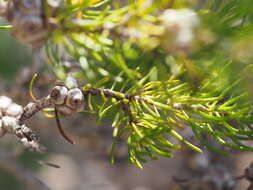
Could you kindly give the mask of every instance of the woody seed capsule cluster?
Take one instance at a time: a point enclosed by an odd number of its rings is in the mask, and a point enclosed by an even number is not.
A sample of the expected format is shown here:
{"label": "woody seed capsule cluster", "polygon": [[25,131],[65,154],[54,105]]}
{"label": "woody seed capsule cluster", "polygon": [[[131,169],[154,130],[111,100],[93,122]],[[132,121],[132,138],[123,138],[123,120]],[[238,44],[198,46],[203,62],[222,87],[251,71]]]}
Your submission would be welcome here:
{"label": "woody seed capsule cluster", "polygon": [[23,107],[17,104],[12,102],[12,101],[9,97],[5,96],[0,96],[0,137],[4,136],[6,134],[11,134],[15,135],[18,139],[19,141],[23,143],[25,147],[30,148],[36,151],[44,151],[44,148],[41,147],[38,142],[39,138],[32,130],[25,125],[19,123],[19,118],[23,112]]}
{"label": "woody seed capsule cluster", "polygon": [[51,92],[50,97],[54,104],[57,110],[63,115],[70,115],[73,113],[79,112],[84,110],[85,109],[85,105],[84,96],[82,92],[79,88],[74,88],[69,90],[64,86],[57,86],[53,88]]}
{"label": "woody seed capsule cluster", "polygon": [[42,1],[40,0],[9,0],[8,3],[6,13],[6,17],[8,21],[13,27],[12,35],[19,41],[24,44],[29,45],[35,48],[41,47],[47,34],[47,30],[45,29],[44,24],[42,17],[43,13],[42,12]]}

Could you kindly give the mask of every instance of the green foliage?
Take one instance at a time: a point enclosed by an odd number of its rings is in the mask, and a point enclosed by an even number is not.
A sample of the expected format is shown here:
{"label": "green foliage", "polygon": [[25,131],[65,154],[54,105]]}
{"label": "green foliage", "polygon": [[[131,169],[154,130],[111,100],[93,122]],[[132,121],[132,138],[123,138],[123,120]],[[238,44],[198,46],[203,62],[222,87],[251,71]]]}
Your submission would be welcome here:
{"label": "green foliage", "polygon": [[[97,111],[99,119],[105,118],[107,113],[113,110],[114,116],[114,120],[112,125],[114,142],[112,148],[111,162],[114,162],[113,154],[118,140],[127,134],[127,141],[129,148],[129,162],[137,165],[141,168],[140,162],[146,162],[148,158],[157,159],[157,155],[171,157],[173,149],[177,149],[181,147],[181,143],[198,152],[202,152],[199,148],[190,143],[179,134],[184,129],[190,127],[197,138],[202,144],[218,152],[223,153],[223,151],[213,147],[205,140],[207,136],[211,137],[224,146],[234,149],[252,151],[253,149],[242,143],[241,140],[252,140],[252,131],[250,125],[252,122],[251,105],[247,98],[248,94],[246,93],[230,95],[230,98],[225,98],[229,91],[240,83],[242,79],[237,81],[228,88],[220,91],[218,89],[206,91],[208,84],[204,85],[202,89],[194,92],[189,88],[189,84],[182,82],[171,77],[166,81],[155,81],[145,82],[154,71],[153,69],[150,73],[138,81],[138,85],[127,90],[127,94],[111,91],[100,89],[100,94],[102,98],[101,105],[96,104],[92,105],[92,98],[88,96],[89,100],[87,101],[91,110],[95,107]],[[85,94],[91,89],[91,85],[87,85],[82,89]],[[90,93],[96,95],[96,93]]]}
{"label": "green foliage", "polygon": [[[129,162],[142,168],[141,163],[151,159],[156,159],[160,156],[171,157],[174,149],[178,149],[184,145],[198,152],[202,151],[180,134],[186,128],[190,128],[197,139],[205,146],[217,152],[224,153],[224,151],[212,146],[210,141],[215,140],[225,147],[241,150],[252,151],[253,149],[244,142],[253,138],[251,125],[253,120],[250,84],[252,80],[251,73],[252,47],[253,5],[250,0],[212,0],[200,2],[196,1],[150,0],[129,0],[124,2],[109,0],[66,0],[54,10],[45,3],[44,7],[47,20],[51,22],[49,28],[50,32],[45,47],[48,63],[59,79],[70,85],[72,77],[85,87],[81,89],[87,96],[89,111],[97,113],[99,120],[112,116],[113,140],[110,163],[114,163],[114,154],[118,140],[124,138],[128,144]],[[188,14],[192,20],[183,20],[189,17],[184,15],[175,24],[169,15]],[[183,38],[188,35],[190,40]],[[100,98],[93,97],[100,94]],[[195,10],[186,9],[181,8],[191,8]]]}
{"label": "green foliage", "polygon": [[[90,110],[97,112],[99,120],[107,117],[108,113],[114,113],[112,123],[114,140],[111,152],[111,163],[114,163],[114,152],[119,139],[126,138],[129,149],[129,162],[142,168],[141,163],[146,162],[148,158],[155,159],[159,156],[172,157],[174,149],[179,149],[182,144],[198,152],[202,152],[199,148],[189,142],[180,134],[184,128],[191,128],[195,136],[203,145],[219,152],[223,152],[209,143],[211,137],[224,146],[234,149],[252,151],[252,147],[243,144],[242,140],[252,140],[252,131],[250,126],[252,122],[251,104],[247,99],[248,95],[247,91],[237,87],[243,84],[242,73],[236,75],[232,74],[235,70],[242,69],[246,66],[234,64],[233,49],[225,46],[231,43],[242,43],[242,34],[246,39],[246,33],[250,33],[252,10],[248,1],[211,1],[198,10],[203,26],[197,29],[201,39],[194,39],[195,47],[191,47],[191,53],[174,51],[176,44],[170,46],[165,27],[160,15],[174,3],[169,1],[128,1],[127,5],[122,5],[118,2],[100,1],[65,1],[55,18],[56,23],[62,23],[51,33],[46,47],[46,51],[52,67],[58,77],[63,80],[67,80],[69,74],[82,83],[88,83],[83,90],[89,89],[89,87],[110,89],[118,93],[113,98],[101,93],[101,100],[96,100],[89,94],[87,100]],[[69,61],[79,66],[79,70],[68,68],[62,62],[66,56]],[[174,7],[183,7],[187,4],[181,4],[175,3]],[[238,60],[242,59],[239,54]]]}

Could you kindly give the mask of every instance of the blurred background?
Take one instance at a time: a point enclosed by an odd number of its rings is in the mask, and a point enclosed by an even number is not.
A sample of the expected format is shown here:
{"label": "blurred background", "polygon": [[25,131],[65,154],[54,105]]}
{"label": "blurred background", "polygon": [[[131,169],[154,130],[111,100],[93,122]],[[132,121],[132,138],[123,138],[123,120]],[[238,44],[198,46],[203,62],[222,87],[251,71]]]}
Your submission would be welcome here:
{"label": "blurred background", "polygon": [[[71,116],[71,119],[67,118],[62,118],[62,122],[69,135],[78,143],[74,146],[67,143],[59,134],[57,129],[55,120],[46,118],[42,114],[38,114],[27,124],[41,134],[41,143],[45,145],[48,149],[48,153],[36,153],[25,150],[21,144],[17,143],[13,137],[9,136],[3,137],[0,141],[0,189],[9,190],[19,190],[34,189],[22,175],[26,175],[37,178],[53,190],[230,190],[235,189],[246,190],[249,185],[247,180],[237,178],[244,174],[244,170],[249,166],[252,160],[253,153],[249,152],[230,151],[230,156],[226,157],[208,150],[205,150],[203,154],[198,154],[188,149],[181,149],[174,152],[174,157],[169,159],[163,158],[143,165],[143,170],[138,169],[136,166],[129,166],[127,158],[127,145],[123,142],[118,146],[116,154],[116,162],[113,166],[109,164],[109,152],[112,141],[111,137],[112,133],[110,121],[105,121],[98,123],[95,117],[89,114],[78,114]],[[0,89],[1,95],[8,95],[17,103],[25,105],[31,100],[28,93],[28,84],[26,79],[27,71],[32,61],[32,50],[20,44],[13,40],[8,31],[0,30]],[[230,39],[224,32],[218,41],[216,38],[207,49],[196,50],[192,56],[196,57],[204,52],[215,52],[222,49],[225,53],[221,56],[229,56],[238,63],[243,64],[251,64],[253,56],[252,51],[252,37],[253,32],[249,30],[246,35],[233,35]],[[52,83],[56,80],[53,74],[46,68],[42,68],[43,71],[34,87],[34,93],[39,97],[48,94]],[[184,130],[184,136],[194,141],[191,130]],[[212,35],[216,35],[203,30],[201,34]],[[57,164],[60,168],[50,166],[46,163]],[[201,0],[197,5],[201,7]],[[226,31],[228,35],[231,35],[230,31]],[[234,69],[241,67],[237,65]],[[213,50],[217,47],[221,49]]]}

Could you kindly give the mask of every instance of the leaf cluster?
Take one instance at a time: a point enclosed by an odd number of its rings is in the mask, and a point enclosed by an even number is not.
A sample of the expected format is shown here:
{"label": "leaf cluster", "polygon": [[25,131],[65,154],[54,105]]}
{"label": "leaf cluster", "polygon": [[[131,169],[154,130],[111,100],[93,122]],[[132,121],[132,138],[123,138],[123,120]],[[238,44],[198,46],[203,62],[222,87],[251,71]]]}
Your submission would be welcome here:
{"label": "leaf cluster", "polygon": [[[253,4],[248,0],[211,0],[197,3],[193,1],[153,0],[129,0],[125,2],[109,0],[66,0],[54,8],[48,4],[44,4],[45,17],[48,23],[49,36],[45,46],[46,57],[50,67],[55,73],[58,79],[62,80],[69,88],[82,85],[82,91],[86,95],[89,111],[97,114],[99,120],[112,116],[113,137],[114,141],[111,152],[111,162],[114,163],[114,154],[118,140],[123,139],[127,142],[129,162],[142,168],[141,163],[151,159],[156,159],[160,156],[171,157],[175,149],[179,149],[184,145],[200,153],[201,150],[181,134],[184,130],[191,129],[195,137],[205,146],[217,152],[224,153],[224,151],[213,146],[210,142],[215,140],[225,147],[241,150],[252,151],[252,147],[248,146],[245,142],[252,139],[252,103],[251,76],[252,68],[247,66],[252,59],[252,36]],[[183,9],[194,11],[200,23],[196,28],[186,28],[190,23],[177,23],[176,27],[167,24],[171,18],[164,18],[167,10],[177,11]],[[184,45],[176,43],[177,35],[183,29],[194,36],[190,43]],[[3,30],[10,26],[2,26]]]}

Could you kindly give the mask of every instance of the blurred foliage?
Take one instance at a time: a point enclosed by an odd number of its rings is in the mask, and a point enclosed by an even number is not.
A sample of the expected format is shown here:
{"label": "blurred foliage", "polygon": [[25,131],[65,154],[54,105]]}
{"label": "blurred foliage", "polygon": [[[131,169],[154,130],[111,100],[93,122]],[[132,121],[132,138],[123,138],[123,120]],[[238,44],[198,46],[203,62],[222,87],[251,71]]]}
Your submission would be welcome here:
{"label": "blurred foliage", "polygon": [[129,0],[124,2],[109,0],[66,0],[55,6],[52,1],[48,0],[48,4],[44,3],[45,16],[48,23],[48,39],[44,48],[49,65],[60,80],[64,81],[67,86],[73,87],[73,80],[77,80],[87,98],[90,113],[97,113],[99,120],[111,115],[114,142],[112,146],[111,162],[114,162],[113,154],[118,140],[122,138],[128,143],[129,162],[142,168],[141,163],[151,159],[156,159],[160,156],[171,157],[174,149],[180,148],[182,144],[200,153],[200,148],[196,147],[180,135],[183,129],[190,127],[198,140],[205,146],[222,154],[225,151],[209,145],[210,138],[214,139],[225,147],[249,151],[253,150],[243,141],[252,140],[252,106],[251,97],[252,69],[251,65],[253,49],[252,43],[253,5],[250,0],[217,0],[195,1],[185,0],[181,1],[165,0]]}
{"label": "blurred foliage", "polygon": [[16,179],[12,173],[9,173],[4,170],[1,170],[0,175],[1,180],[0,185],[6,188],[7,189],[16,189],[21,186],[22,183]]}
{"label": "blurred foliage", "polygon": [[[13,39],[11,37],[9,32],[5,30],[0,30],[0,40],[1,44],[0,49],[0,59],[1,57],[0,66],[0,72],[1,78],[3,78],[12,81],[18,70],[27,65],[31,64],[31,55],[29,52],[29,50],[17,42]],[[4,24],[3,23],[0,19],[0,24]]]}

